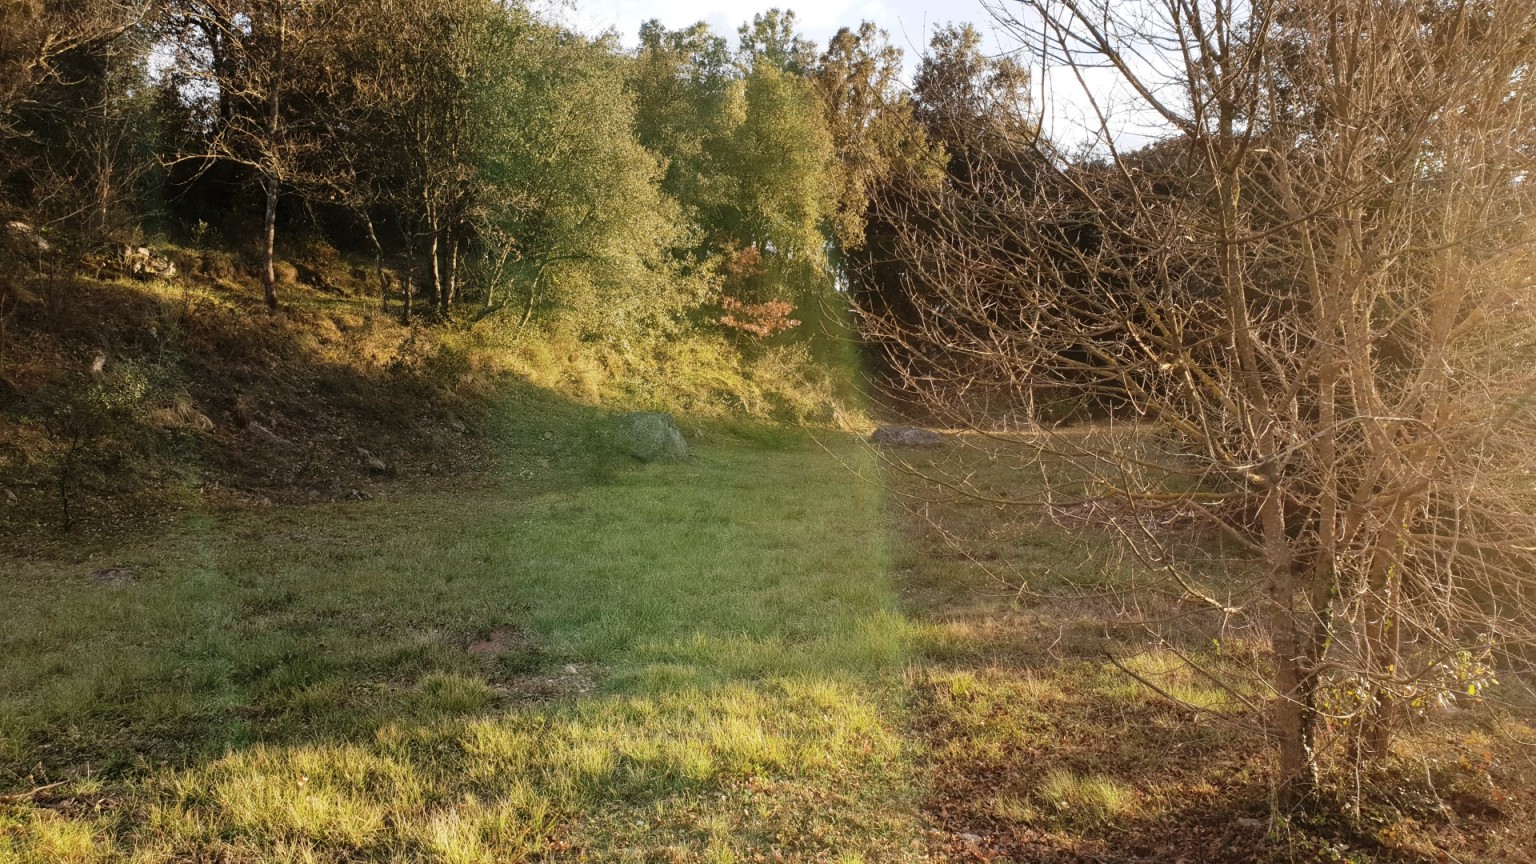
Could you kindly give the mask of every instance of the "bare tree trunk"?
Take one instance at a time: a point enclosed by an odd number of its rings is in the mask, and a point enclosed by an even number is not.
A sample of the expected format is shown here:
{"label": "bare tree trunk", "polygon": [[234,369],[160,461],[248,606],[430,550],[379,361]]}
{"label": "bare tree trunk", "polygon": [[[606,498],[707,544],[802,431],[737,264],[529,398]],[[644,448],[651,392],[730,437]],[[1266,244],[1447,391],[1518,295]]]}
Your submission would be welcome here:
{"label": "bare tree trunk", "polygon": [[536,306],[538,295],[539,285],[545,269],[546,265],[541,263],[530,285],[528,301],[523,315],[518,325],[518,329],[525,327],[532,319]]}
{"label": "bare tree trunk", "polygon": [[402,281],[403,312],[402,321],[406,326],[412,323],[414,285],[415,277],[414,234],[408,230],[403,233],[406,239],[405,246],[405,263]]}
{"label": "bare tree trunk", "polygon": [[439,253],[440,245],[440,231],[434,224],[430,248],[431,262],[432,290],[432,306],[439,309],[445,308],[442,272]]}
{"label": "bare tree trunk", "polygon": [[1285,531],[1285,517],[1282,491],[1275,489],[1263,500],[1260,513],[1267,564],[1270,574],[1271,630],[1276,695],[1274,722],[1280,748],[1280,767],[1279,788],[1282,805],[1290,809],[1302,804],[1314,792],[1316,767],[1310,743],[1312,736],[1310,712],[1304,710],[1313,697],[1305,690],[1308,677],[1303,669],[1301,626],[1296,606],[1298,591],[1295,568]]}
{"label": "bare tree trunk", "polygon": [[[278,172],[269,155],[266,173],[266,204],[264,222],[263,273],[263,288],[267,307],[272,311],[277,311],[278,303],[275,287],[274,259],[275,253],[275,226],[279,191]],[[280,107],[286,28],[282,3],[275,6],[277,18],[277,35],[273,79],[269,84],[268,146],[276,146],[281,121]]]}
{"label": "bare tree trunk", "polygon": [[[262,282],[266,304],[269,310],[275,311],[279,308],[275,285],[275,229],[278,195],[276,179],[269,171],[266,182],[266,203],[263,227],[263,261]],[[276,100],[274,96],[274,114],[276,109]]]}
{"label": "bare tree trunk", "polygon": [[457,274],[459,258],[459,242],[456,232],[450,232],[449,255],[449,261],[447,279],[447,288],[444,300],[443,313],[445,318],[450,314],[451,308],[456,299],[457,289]]}
{"label": "bare tree trunk", "polygon": [[377,235],[374,223],[370,214],[365,211],[363,216],[367,232],[375,253],[374,259],[376,274],[381,290],[381,311],[388,312],[388,279],[383,262],[384,255],[381,243]]}
{"label": "bare tree trunk", "polygon": [[412,323],[414,283],[414,266],[408,263],[402,285],[403,309],[402,322],[407,325]]}

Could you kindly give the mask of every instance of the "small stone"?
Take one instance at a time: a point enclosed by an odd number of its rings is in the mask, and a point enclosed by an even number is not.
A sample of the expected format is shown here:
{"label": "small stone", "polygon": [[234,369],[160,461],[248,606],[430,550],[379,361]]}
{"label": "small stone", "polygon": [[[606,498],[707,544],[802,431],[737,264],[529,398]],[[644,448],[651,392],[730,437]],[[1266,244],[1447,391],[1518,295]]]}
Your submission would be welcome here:
{"label": "small stone", "polygon": [[358,455],[364,460],[371,472],[385,474],[388,470],[388,464],[365,448],[359,447],[357,450]]}
{"label": "small stone", "polygon": [[45,253],[51,250],[51,244],[30,224],[20,221],[10,221],[5,224],[5,235],[8,245],[20,252],[35,253]]}
{"label": "small stone", "polygon": [[118,266],[124,274],[139,279],[147,280],[156,278],[167,279],[174,279],[178,273],[175,264],[166,257],[155,252],[148,247],[125,245],[119,248],[118,257]]}
{"label": "small stone", "polygon": [[983,838],[981,836],[971,833],[959,833],[958,838],[963,842],[974,845],[980,843]]}

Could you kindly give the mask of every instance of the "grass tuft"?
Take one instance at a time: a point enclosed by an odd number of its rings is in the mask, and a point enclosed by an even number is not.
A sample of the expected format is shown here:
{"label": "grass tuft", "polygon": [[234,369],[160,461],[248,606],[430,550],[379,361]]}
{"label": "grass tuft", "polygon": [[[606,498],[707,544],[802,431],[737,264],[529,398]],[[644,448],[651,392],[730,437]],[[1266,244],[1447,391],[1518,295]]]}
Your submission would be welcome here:
{"label": "grass tuft", "polygon": [[1060,820],[1068,824],[1107,823],[1132,811],[1136,799],[1133,792],[1110,778],[1098,775],[1079,775],[1064,769],[1053,769],[1042,778],[1037,790],[1037,796],[1043,808],[1055,813]]}

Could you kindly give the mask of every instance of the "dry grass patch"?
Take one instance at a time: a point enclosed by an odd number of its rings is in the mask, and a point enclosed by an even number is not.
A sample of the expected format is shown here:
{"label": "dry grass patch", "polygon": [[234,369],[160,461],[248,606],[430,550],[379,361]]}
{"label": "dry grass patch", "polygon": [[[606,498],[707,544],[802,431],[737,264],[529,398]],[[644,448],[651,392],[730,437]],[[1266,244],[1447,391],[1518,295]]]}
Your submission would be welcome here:
{"label": "dry grass patch", "polygon": [[[1387,767],[1330,792],[1339,805],[1324,819],[1272,819],[1271,756],[1262,728],[1268,655],[1262,634],[1227,631],[1220,616],[1172,594],[1135,590],[1138,563],[1124,554],[1109,525],[1006,504],[1031,499],[1079,468],[1042,461],[1015,439],[1001,442],[967,437],[960,446],[929,455],[909,453],[911,470],[886,473],[910,497],[902,515],[911,546],[898,555],[900,586],[914,617],[928,625],[919,632],[923,662],[908,674],[916,733],[927,747],[928,810],[948,840],[942,852],[952,860],[1104,861],[1527,861],[1536,843],[1531,728],[1510,709],[1484,708],[1430,718],[1403,738]],[[1210,541],[1182,523],[1160,526],[1170,542],[1197,551]],[[1217,545],[1212,561],[1230,555]]]}

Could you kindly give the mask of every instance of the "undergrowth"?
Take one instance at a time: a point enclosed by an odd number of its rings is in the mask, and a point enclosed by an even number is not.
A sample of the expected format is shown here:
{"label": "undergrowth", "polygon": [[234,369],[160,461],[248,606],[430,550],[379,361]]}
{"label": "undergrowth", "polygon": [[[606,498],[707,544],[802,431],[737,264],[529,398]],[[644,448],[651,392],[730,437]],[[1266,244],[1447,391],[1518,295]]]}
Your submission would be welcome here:
{"label": "undergrowth", "polygon": [[607,411],[664,410],[705,418],[736,418],[830,425],[850,423],[836,376],[792,339],[763,343],[699,329],[648,340],[594,339],[553,327],[543,329],[468,310],[452,320],[401,325],[397,308],[382,308],[370,267],[325,250],[301,249],[282,268],[284,309],[269,315],[248,269],[227,252],[166,247],[160,251],[179,265],[177,279],[140,281],[84,269],[71,277],[15,269],[0,280],[0,487],[1,548],[14,553],[79,537],[161,527],[188,507],[324,501],[367,497],[401,476],[437,476],[481,470],[492,457],[485,433],[495,401],[518,387]]}

